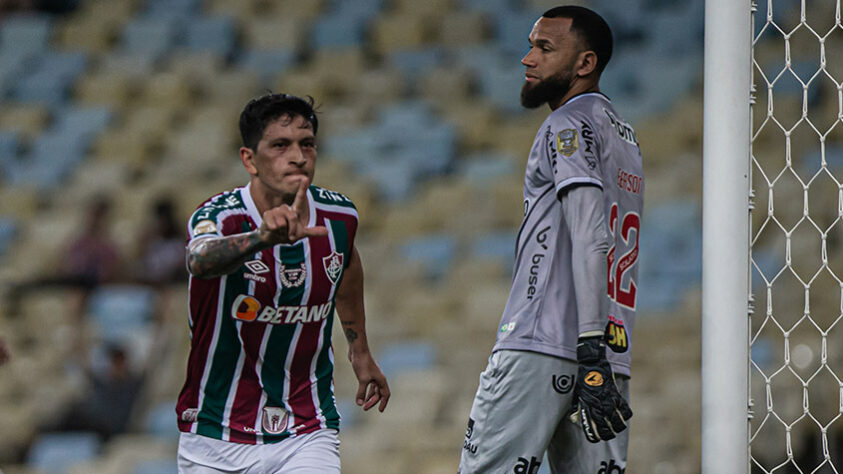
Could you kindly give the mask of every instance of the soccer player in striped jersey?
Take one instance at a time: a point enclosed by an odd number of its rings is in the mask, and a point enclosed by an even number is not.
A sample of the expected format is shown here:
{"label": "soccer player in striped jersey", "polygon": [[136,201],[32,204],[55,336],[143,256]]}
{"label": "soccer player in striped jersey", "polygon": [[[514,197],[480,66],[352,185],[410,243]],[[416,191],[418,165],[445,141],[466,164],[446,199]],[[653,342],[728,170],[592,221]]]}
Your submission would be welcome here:
{"label": "soccer player in striped jersey", "polygon": [[250,472],[340,473],[338,430],[340,419],[333,391],[334,357],[331,344],[334,308],[338,314],[349,345],[349,359],[359,383],[355,402],[366,411],[376,405],[381,412],[386,408],[390,395],[388,384],[368,348],[363,300],[363,269],[354,241],[358,225],[357,209],[348,197],[310,184],[315,172],[317,119],[312,101],[285,94],[270,94],[250,101],[241,114],[239,123],[243,142],[239,156],[250,178],[247,185],[213,196],[198,208],[190,218],[188,244],[190,349],[186,381],[176,405],[180,435],[178,458],[180,472]]}
{"label": "soccer player in striped jersey", "polygon": [[513,282],[489,362],[480,382],[469,417],[460,464],[461,474],[497,473],[536,474],[546,453],[552,473],[584,474],[625,472],[628,435],[625,422],[633,415],[627,403],[631,336],[635,313],[639,229],[643,202],[643,179],[641,153],[634,132],[599,89],[599,78],[612,53],[612,36],[609,27],[597,13],[583,7],[565,6],[550,9],[539,18],[529,35],[530,49],[521,61],[526,69],[520,102],[529,109],[548,104],[551,112],[537,133],[527,161],[524,189],[525,213],[517,238]]}

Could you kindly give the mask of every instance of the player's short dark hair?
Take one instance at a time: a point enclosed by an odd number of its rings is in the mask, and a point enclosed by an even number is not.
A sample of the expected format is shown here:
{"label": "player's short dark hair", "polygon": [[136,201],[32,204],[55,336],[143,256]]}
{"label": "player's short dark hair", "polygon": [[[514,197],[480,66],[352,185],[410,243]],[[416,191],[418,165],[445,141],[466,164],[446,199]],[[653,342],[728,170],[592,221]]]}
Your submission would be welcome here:
{"label": "player's short dark hair", "polygon": [[242,111],[239,120],[239,125],[243,146],[251,149],[256,150],[266,128],[270,123],[285,115],[290,117],[301,116],[311,124],[314,135],[318,132],[318,121],[314,107],[314,99],[309,96],[303,98],[288,94],[271,93],[251,100]]}
{"label": "player's short dark hair", "polygon": [[611,30],[608,24],[599,14],[585,7],[569,5],[555,7],[545,12],[542,16],[548,18],[568,18],[572,20],[571,30],[576,32],[585,43],[588,49],[594,51],[597,56],[596,72],[601,73],[611,58],[613,46],[613,38]]}

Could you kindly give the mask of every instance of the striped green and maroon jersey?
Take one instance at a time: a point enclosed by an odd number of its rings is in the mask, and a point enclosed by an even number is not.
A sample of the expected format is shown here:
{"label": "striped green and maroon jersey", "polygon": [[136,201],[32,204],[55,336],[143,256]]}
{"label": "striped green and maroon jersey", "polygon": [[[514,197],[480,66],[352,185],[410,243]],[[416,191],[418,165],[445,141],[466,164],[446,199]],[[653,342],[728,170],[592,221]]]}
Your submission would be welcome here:
{"label": "striped green and maroon jersey", "polygon": [[[233,273],[210,279],[191,277],[189,284],[189,319],[191,342],[186,381],[176,404],[179,430],[226,441],[249,444],[270,443],[323,428],[338,429],[340,417],[337,410],[333,390],[334,359],[331,342],[335,295],[350,257],[358,222],[357,212],[351,200],[341,194],[311,185],[307,193],[310,220],[307,226],[324,226],[330,231],[326,237],[306,238],[292,245],[278,245],[256,253]],[[213,196],[195,211],[189,222],[189,240],[223,236],[252,231],[260,227],[262,219],[252,199],[249,185]]]}

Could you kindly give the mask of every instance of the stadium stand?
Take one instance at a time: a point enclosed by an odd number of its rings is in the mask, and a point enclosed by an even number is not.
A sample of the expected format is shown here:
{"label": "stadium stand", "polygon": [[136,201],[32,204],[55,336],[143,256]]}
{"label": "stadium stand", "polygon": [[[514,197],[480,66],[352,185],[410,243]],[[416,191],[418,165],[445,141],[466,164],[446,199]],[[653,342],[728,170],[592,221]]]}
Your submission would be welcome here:
{"label": "stadium stand", "polygon": [[[390,379],[394,397],[386,413],[374,417],[357,413],[353,401],[356,383],[345,359],[345,340],[335,336],[337,395],[343,417],[342,450],[344,473],[454,473],[469,408],[509,288],[515,232],[520,224],[522,173],[528,149],[545,111],[523,111],[518,102],[527,33],[541,12],[555,3],[542,0],[368,0],[364,1],[80,0],[64,15],[29,10],[0,15],[0,281],[6,297],[19,281],[49,276],[53,259],[80,224],[82,207],[92,196],[105,194],[114,204],[113,235],[121,250],[130,255],[143,231],[143,215],[161,191],[170,194],[183,221],[208,195],[246,182],[237,154],[236,116],[247,100],[268,90],[315,96],[321,113],[320,154],[316,183],[352,195],[362,215],[359,248],[366,263],[369,339]],[[29,294],[14,307],[0,305],[0,335],[10,343],[14,359],[0,370],[0,467],[7,474],[44,472],[175,473],[175,398],[181,385],[187,353],[186,286],[182,281],[155,288],[127,280],[99,287],[88,295],[75,288],[46,288]],[[699,315],[700,255],[702,0],[682,3],[646,0],[625,1],[623,10],[609,0],[588,2],[607,16],[619,40],[602,87],[638,129],[647,175],[645,230],[641,242],[641,310],[632,391],[634,415],[630,472],[692,473],[699,460]],[[147,374],[126,433],[105,440],[83,433],[51,434],[46,427],[87,386],[67,360],[81,353],[84,358],[129,335],[138,336],[129,349],[130,363]],[[829,166],[840,167],[843,154],[826,150]],[[671,360],[672,381],[662,378],[664,360]],[[772,248],[766,262],[775,267],[778,256]]]}

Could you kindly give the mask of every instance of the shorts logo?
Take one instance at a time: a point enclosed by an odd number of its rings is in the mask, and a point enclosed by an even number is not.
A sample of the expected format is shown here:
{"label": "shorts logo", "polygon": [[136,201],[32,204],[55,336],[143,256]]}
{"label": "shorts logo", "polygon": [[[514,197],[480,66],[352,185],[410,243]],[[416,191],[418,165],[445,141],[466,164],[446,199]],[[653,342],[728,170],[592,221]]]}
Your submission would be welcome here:
{"label": "shorts logo", "polygon": [[283,285],[284,286],[289,288],[302,286],[301,285],[305,282],[307,274],[306,265],[303,261],[298,268],[289,269],[282,264],[279,269],[279,276]]}
{"label": "shorts logo", "polygon": [[628,338],[623,321],[620,320],[610,315],[609,320],[606,327],[605,334],[607,345],[612,351],[619,353],[626,352],[628,349]]}
{"label": "shorts logo", "polygon": [[204,220],[199,222],[194,226],[193,231],[194,236],[203,234],[212,233],[216,233],[218,230],[216,225],[214,221],[210,220]]}
{"label": "shorts logo", "polygon": [[559,152],[568,157],[575,153],[579,147],[578,133],[576,129],[564,129],[557,134],[557,148]]}
{"label": "shorts logo", "polygon": [[541,460],[531,455],[530,461],[523,457],[518,457],[518,462],[515,466],[512,472],[515,474],[537,474],[541,464]]}
{"label": "shorts logo", "polygon": [[584,382],[588,385],[594,387],[598,387],[603,385],[604,381],[603,377],[601,373],[597,371],[589,371],[584,378]]}
{"label": "shorts logo", "polygon": [[188,408],[182,412],[180,417],[181,421],[186,422],[195,422],[197,419],[199,410],[196,408]]}
{"label": "shorts logo", "polygon": [[474,426],[475,422],[471,417],[469,419],[466,431],[466,438],[464,441],[463,449],[467,451],[472,454],[476,454],[477,450],[477,445],[469,442],[474,430]]}
{"label": "shorts logo", "polygon": [[552,377],[552,386],[555,391],[561,394],[565,394],[569,393],[572,389],[574,385],[574,375],[562,375],[558,376],[554,375]]}
{"label": "shorts logo", "polygon": [[603,460],[600,464],[601,468],[598,470],[597,474],[625,474],[625,469],[618,464],[616,464],[615,460],[611,459],[607,462]]}
{"label": "shorts logo", "polygon": [[285,431],[288,423],[289,414],[285,409],[278,407],[264,407],[262,411],[261,421],[261,425],[264,431],[269,434],[279,434]]}
{"label": "shorts logo", "polygon": [[327,276],[333,284],[337,284],[337,283],[342,272],[343,264],[343,255],[334,251],[329,255],[323,258],[323,265]]}

